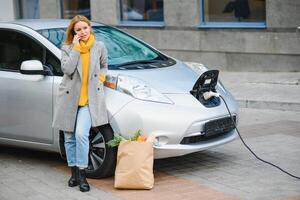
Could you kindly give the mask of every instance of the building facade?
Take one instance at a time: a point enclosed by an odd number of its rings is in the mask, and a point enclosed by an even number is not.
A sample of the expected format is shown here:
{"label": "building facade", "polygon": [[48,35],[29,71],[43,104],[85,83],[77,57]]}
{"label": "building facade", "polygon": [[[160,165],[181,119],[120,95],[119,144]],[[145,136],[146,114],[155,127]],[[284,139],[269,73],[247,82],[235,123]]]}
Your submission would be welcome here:
{"label": "building facade", "polygon": [[300,71],[300,0],[294,0],[177,0],[14,0],[16,1],[6,0],[5,6],[0,9],[0,20],[9,20],[17,18],[70,18],[77,14],[82,14],[95,21],[118,27],[132,34],[171,56],[186,61],[200,62],[211,68],[232,71],[284,71],[289,72]]}

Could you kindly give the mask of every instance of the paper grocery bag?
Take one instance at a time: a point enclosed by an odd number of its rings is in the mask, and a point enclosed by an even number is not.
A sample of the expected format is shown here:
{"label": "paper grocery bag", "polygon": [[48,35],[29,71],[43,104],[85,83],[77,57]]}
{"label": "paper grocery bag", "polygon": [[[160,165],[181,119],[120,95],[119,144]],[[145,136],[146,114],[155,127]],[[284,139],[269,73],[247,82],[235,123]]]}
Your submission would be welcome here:
{"label": "paper grocery bag", "polygon": [[117,163],[115,173],[115,178],[114,187],[121,189],[150,189],[154,186],[153,163],[153,143],[148,141],[144,142],[130,141],[121,141],[118,148]]}

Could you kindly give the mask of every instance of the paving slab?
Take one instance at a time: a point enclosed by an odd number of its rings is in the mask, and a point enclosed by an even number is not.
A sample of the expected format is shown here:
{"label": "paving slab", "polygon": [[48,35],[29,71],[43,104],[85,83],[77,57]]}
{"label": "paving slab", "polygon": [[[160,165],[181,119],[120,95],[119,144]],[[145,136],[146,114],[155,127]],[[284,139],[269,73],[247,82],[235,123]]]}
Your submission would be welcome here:
{"label": "paving slab", "polygon": [[279,110],[300,111],[300,72],[290,72],[292,73],[284,72],[236,72],[220,71],[220,79],[224,84],[227,89],[232,93],[239,103],[240,107],[247,108],[270,109]]}

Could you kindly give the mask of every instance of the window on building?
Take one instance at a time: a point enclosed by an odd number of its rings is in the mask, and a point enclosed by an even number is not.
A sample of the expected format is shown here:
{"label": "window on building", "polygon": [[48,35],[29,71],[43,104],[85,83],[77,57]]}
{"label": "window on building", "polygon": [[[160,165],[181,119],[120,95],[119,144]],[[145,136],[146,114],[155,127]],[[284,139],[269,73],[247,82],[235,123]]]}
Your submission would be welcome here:
{"label": "window on building", "polygon": [[16,11],[17,18],[24,19],[33,19],[40,18],[39,4],[39,0],[17,0],[16,2],[15,0],[16,9],[17,13]]}
{"label": "window on building", "polygon": [[90,4],[90,0],[61,0],[61,7],[62,9],[61,14],[62,18],[66,19],[70,19],[77,15],[83,15],[89,19],[91,19],[91,13]]}
{"label": "window on building", "polygon": [[163,5],[163,0],[120,0],[120,7],[121,11],[120,16],[121,23],[136,24],[136,25],[141,24],[141,25],[146,24],[153,24],[157,23],[158,24],[163,22],[164,20]]}
{"label": "window on building", "polygon": [[266,13],[266,0],[200,0],[201,10],[200,8],[201,16],[201,22],[200,26],[219,27],[217,26],[224,27],[265,27]]}

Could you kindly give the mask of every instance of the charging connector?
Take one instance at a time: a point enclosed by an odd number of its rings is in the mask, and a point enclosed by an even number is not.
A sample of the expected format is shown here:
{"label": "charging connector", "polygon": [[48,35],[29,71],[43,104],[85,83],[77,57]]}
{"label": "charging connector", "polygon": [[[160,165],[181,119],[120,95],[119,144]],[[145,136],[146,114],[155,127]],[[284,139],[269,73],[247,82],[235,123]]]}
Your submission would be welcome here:
{"label": "charging connector", "polygon": [[206,100],[210,99],[212,97],[220,97],[220,94],[216,92],[210,91],[206,92],[203,93],[203,98]]}

